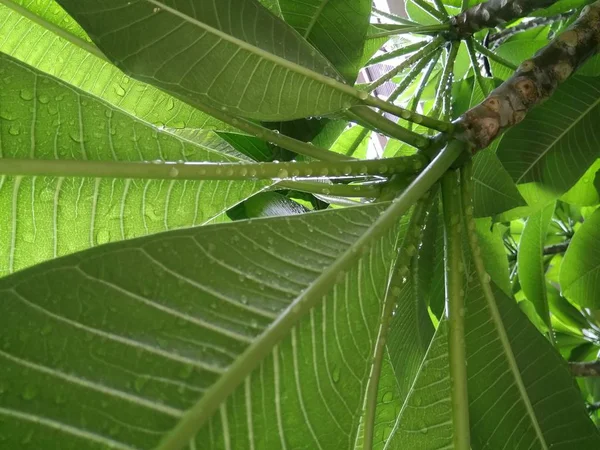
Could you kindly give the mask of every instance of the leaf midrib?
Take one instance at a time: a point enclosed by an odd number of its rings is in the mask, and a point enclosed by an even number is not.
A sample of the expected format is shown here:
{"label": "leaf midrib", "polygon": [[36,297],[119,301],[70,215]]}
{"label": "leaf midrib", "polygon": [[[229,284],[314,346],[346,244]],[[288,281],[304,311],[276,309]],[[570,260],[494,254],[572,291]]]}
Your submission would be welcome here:
{"label": "leaf midrib", "polygon": [[530,172],[545,155],[573,128],[594,108],[600,104],[600,95],[595,102],[594,102],[567,127],[553,140],[551,144],[547,146],[545,150],[537,157],[527,169],[515,182],[517,185],[524,178],[526,174]]}

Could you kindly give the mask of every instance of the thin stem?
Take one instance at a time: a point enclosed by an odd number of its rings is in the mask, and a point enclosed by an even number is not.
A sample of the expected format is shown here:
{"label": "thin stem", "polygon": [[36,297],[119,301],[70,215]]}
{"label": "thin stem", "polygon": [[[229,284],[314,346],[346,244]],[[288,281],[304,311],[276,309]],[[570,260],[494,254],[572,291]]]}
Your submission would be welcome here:
{"label": "thin stem", "polygon": [[185,447],[203,425],[211,418],[222,403],[246,378],[250,372],[256,368],[281,340],[289,336],[289,331],[318,304],[336,283],[340,276],[353,268],[364,252],[396,226],[399,220],[445,173],[464,150],[463,145],[457,141],[451,141],[427,167],[372,225],[353,244],[295,299],[283,313],[254,341],[246,349],[230,366],[226,372],[208,389],[197,403],[188,409],[172,430],[165,435],[156,450],[179,450]]}
{"label": "thin stem", "polygon": [[472,41],[476,50],[491,59],[513,71],[516,70],[518,66],[496,54],[496,53],[488,49],[480,43],[475,39],[472,39]]}
{"label": "thin stem", "polygon": [[[563,242],[547,246],[543,248],[543,255],[545,256],[549,255],[553,255],[566,252],[571,242],[571,239],[568,239]],[[516,261],[518,255],[517,251],[513,251],[508,257],[509,261]]]}
{"label": "thin stem", "polygon": [[549,17],[541,17],[533,19],[503,30],[493,34],[490,36],[488,42],[494,46],[497,46],[505,40],[514,35],[527,30],[551,24],[555,22],[569,17],[574,14],[575,10],[573,10],[568,12]]}
{"label": "thin stem", "polygon": [[395,76],[421,59],[426,57],[435,51],[444,41],[444,37],[439,36],[430,42],[393,69],[383,75],[378,79],[367,86],[367,91],[372,91],[394,77]]}
{"label": "thin stem", "polygon": [[328,195],[342,197],[377,198],[381,193],[381,184],[367,185],[356,185],[334,184],[314,182],[294,181],[283,181],[278,183],[273,187],[276,189],[288,189],[315,194]]}
{"label": "thin stem", "polygon": [[380,376],[389,329],[393,316],[393,312],[397,305],[403,286],[406,282],[410,263],[418,245],[417,238],[426,218],[426,212],[433,197],[428,193],[416,203],[408,226],[406,230],[394,264],[389,284],[386,290],[379,327],[373,354],[373,365],[367,389],[365,405],[363,450],[372,450],[375,425],[375,418],[377,406]]}
{"label": "thin stem", "polygon": [[441,32],[450,30],[450,25],[447,23],[443,23],[441,24],[424,25],[412,26],[402,26],[394,29],[390,29],[382,32],[370,34],[371,35],[366,36],[366,39],[375,39],[389,36],[407,34],[428,34]]}
{"label": "thin stem", "polygon": [[443,23],[448,20],[448,15],[442,13],[433,7],[425,0],[413,0],[416,5],[418,6],[434,18]]}
{"label": "thin stem", "polygon": [[0,3],[15,11],[24,17],[77,46],[100,59],[112,64],[112,63],[104,54],[101,50],[92,43],[87,41],[48,21],[34,13],[28,9],[10,0],[0,0]]}
{"label": "thin stem", "polygon": [[454,125],[452,123],[437,119],[436,118],[420,114],[405,108],[400,107],[390,103],[374,97],[370,97],[365,102],[365,104],[378,108],[384,111],[411,122],[418,124],[440,131],[450,133],[453,129]]}
{"label": "thin stem", "polygon": [[461,233],[462,229],[461,219],[462,215],[461,200],[459,193],[459,179],[457,171],[450,171],[442,179],[442,192],[444,215],[445,285],[449,334],[448,340],[451,390],[454,450],[470,450],[469,401],[468,403],[465,336],[465,307],[464,274]]}
{"label": "thin stem", "polygon": [[474,73],[476,81],[485,97],[489,96],[489,90],[483,80],[481,73],[481,69],[478,63],[476,54],[473,46],[474,38],[469,38],[465,40],[469,56]]}
{"label": "thin stem", "polygon": [[453,41],[451,45],[437,89],[436,101],[430,114],[431,116],[436,117],[442,113],[442,118],[448,120],[449,118],[447,112],[450,108],[448,97],[452,87],[452,78],[454,69],[454,65],[460,45],[460,41]]}
{"label": "thin stem", "polygon": [[[481,250],[475,230],[476,226],[473,214],[473,200],[472,195],[473,189],[472,162],[461,168],[461,191],[466,227],[473,265],[479,282],[491,317],[491,321],[500,342],[516,386],[523,401],[528,416],[537,417],[522,378],[511,344],[490,283],[490,277],[486,270],[481,254]],[[543,435],[538,422],[534,420],[532,423],[536,434],[543,442]]]}
{"label": "thin stem", "polygon": [[444,18],[443,20],[446,21],[448,20],[450,16],[449,16],[448,12],[445,7],[442,1],[440,0],[433,0],[435,5],[437,9]]}
{"label": "thin stem", "polygon": [[468,10],[469,1],[470,0],[461,0],[461,12],[464,12],[467,8]]}
{"label": "thin stem", "polygon": [[419,25],[417,23],[402,17],[398,16],[394,14],[383,11],[373,7],[372,9],[373,13],[399,23],[407,25],[415,26]]}
{"label": "thin stem", "polygon": [[415,132],[408,130],[384,117],[368,107],[359,106],[351,108],[351,112],[353,113],[359,118],[370,124],[380,131],[387,135],[420,149],[428,147],[430,143],[429,139]]}
{"label": "thin stem", "polygon": [[578,377],[600,377],[600,360],[596,360],[589,362],[569,362],[569,368],[573,376]]}
{"label": "thin stem", "polygon": [[[408,87],[419,74],[421,74],[426,65],[433,61],[437,62],[439,58],[441,53],[441,49],[431,54],[429,57],[423,58],[415,64],[409,72],[397,86],[387,99],[387,102],[393,104],[403,91],[408,88]],[[414,112],[415,112],[414,107],[408,110]]]}
{"label": "thin stem", "polygon": [[[416,111],[421,97],[424,90],[428,82],[432,72],[438,61],[441,55],[441,50],[436,52],[433,59],[429,62],[427,67],[425,70],[417,88],[414,93],[409,110]],[[412,123],[409,124],[409,129],[411,129]]]}
{"label": "thin stem", "polygon": [[424,46],[428,42],[424,41],[420,41],[403,47],[381,55],[377,56],[373,58],[367,62],[366,66],[370,66],[384,62],[389,60],[418,50]]}
{"label": "thin stem", "polygon": [[69,160],[15,159],[0,159],[0,175],[111,178],[190,180],[237,180],[307,178],[382,175],[401,173],[414,174],[422,169],[426,161],[425,157],[421,155],[410,156],[377,160],[359,160],[335,162],[314,161],[308,162],[258,163],[180,163],[159,161],[155,162],[136,162]]}

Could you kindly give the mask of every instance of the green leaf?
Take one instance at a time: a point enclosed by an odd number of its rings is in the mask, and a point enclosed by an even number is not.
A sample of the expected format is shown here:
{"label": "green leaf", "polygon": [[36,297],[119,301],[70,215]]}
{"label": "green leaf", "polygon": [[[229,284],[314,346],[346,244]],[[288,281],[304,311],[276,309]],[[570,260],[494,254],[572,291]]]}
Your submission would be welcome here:
{"label": "green leaf", "polygon": [[352,128],[348,129],[342,133],[330,149],[332,151],[361,159],[366,159],[371,135],[371,131],[361,126],[353,126]]}
{"label": "green leaf", "polygon": [[[177,228],[227,220],[223,212],[269,184],[253,181],[183,181],[38,177],[13,177],[1,176],[0,181],[0,210],[5,212],[6,221],[0,232],[0,274],[6,274],[42,261],[104,243]],[[0,158],[72,159],[114,161],[240,161],[234,157],[202,146],[163,130],[158,129],[90,95],[25,65],[5,55],[0,55],[0,70],[5,81],[0,97],[0,136],[2,144]]]}
{"label": "green leaf", "polygon": [[[10,30],[0,41],[0,51],[10,55],[40,70],[56,77],[120,108],[143,120],[159,126],[177,129],[181,128],[231,130],[232,127],[149,85],[130,78],[113,65],[109,64],[95,52],[90,51],[89,46],[95,47],[91,44],[83,47],[78,40],[69,37],[71,32],[75,38],[82,38],[85,44],[89,39],[76,23],[64,11],[54,0],[37,0],[23,3],[24,12],[33,12],[38,23],[31,21],[20,12],[10,9],[4,5],[0,5],[0,16],[5,30]],[[64,28],[67,33],[64,38],[54,34],[52,30],[53,24]]]}
{"label": "green leaf", "polygon": [[[298,448],[307,445],[322,449],[352,448],[360,421],[380,310],[400,227],[384,232],[365,248],[359,238],[373,232],[372,226],[384,208],[377,205],[174,231],[111,244],[51,261],[0,280],[0,297],[7,303],[0,322],[1,357],[3,370],[0,415],[11,431],[4,444],[16,449],[25,438],[36,448],[82,449],[109,445],[119,449],[154,448],[201,396],[210,411],[202,409],[194,427],[206,420],[196,439],[196,448]],[[341,255],[353,263],[341,274],[337,265]],[[268,356],[253,373],[249,371],[261,361],[260,353]],[[28,317],[28,326],[23,329],[21,317]],[[170,436],[179,437],[177,428]]]}
{"label": "green leaf", "polygon": [[583,224],[576,232],[565,255],[561,268],[560,281],[562,292],[570,301],[580,306],[595,309],[600,309],[600,210],[596,210]]}
{"label": "green leaf", "polygon": [[475,219],[476,227],[476,231],[479,241],[485,266],[492,279],[501,288],[503,292],[509,295],[512,291],[511,283],[509,277],[509,265],[506,250],[504,244],[502,231],[498,225],[494,226],[490,218]]}
{"label": "green leaf", "polygon": [[600,79],[575,76],[560,86],[550,99],[530,112],[522,123],[508,131],[499,144],[497,155],[513,179],[518,184],[534,182],[553,194],[557,197],[567,191],[577,182],[600,155],[600,130],[597,124],[597,118],[600,114]]}
{"label": "green leaf", "polygon": [[300,2],[293,0],[279,0],[283,16],[287,22],[325,56],[337,69],[349,83],[354,83],[363,61],[363,50],[371,16],[371,0],[308,0]]}
{"label": "green leaf", "polygon": [[307,213],[306,209],[297,203],[281,194],[274,192],[264,192],[256,195],[247,200],[244,205],[248,218],[271,217],[275,217]]}
{"label": "green leaf", "polygon": [[449,376],[447,323],[444,319],[438,327],[434,337],[425,355],[420,361],[414,381],[397,417],[389,439],[383,449],[390,450],[416,449],[423,450],[433,450],[443,448],[452,448],[452,441],[453,433],[451,415],[450,381]]}
{"label": "green leaf", "polygon": [[519,244],[518,253],[518,270],[519,280],[526,297],[534,306],[539,316],[543,319],[547,326],[550,326],[550,318],[547,293],[545,288],[546,284],[545,279],[545,272],[543,256],[543,250],[550,222],[553,216],[555,208],[555,203],[553,202],[534,214],[530,215],[523,230]]}
{"label": "green leaf", "polygon": [[577,72],[579,75],[592,76],[600,76],[600,56],[597,55],[589,59]]}
{"label": "green leaf", "polygon": [[581,206],[593,206],[600,203],[600,194],[596,185],[596,181],[597,177],[600,172],[600,158],[595,163],[591,165],[580,180],[568,191],[560,198],[563,201],[570,204]]}
{"label": "green leaf", "polygon": [[[501,57],[518,66],[524,61],[530,58],[541,48],[548,44],[548,27],[540,27],[540,28],[521,33],[501,44],[501,45],[493,51]],[[488,59],[493,73],[495,77],[505,80],[511,76],[515,71],[499,63],[492,59]]]}
{"label": "green leaf", "polygon": [[224,140],[230,144],[236,149],[250,158],[255,161],[273,161],[273,151],[269,146],[267,142],[257,138],[237,133],[229,133],[223,132],[218,135]]}
{"label": "green leaf", "polygon": [[330,113],[345,109],[358,102],[358,92],[340,82],[336,69],[292,28],[270,12],[255,0],[198,0],[184,3],[162,0],[108,0],[99,5],[96,0],[59,0],[60,4],[79,22],[102,51],[123,70],[135,78],[152,84],[183,99],[189,103],[202,109],[202,105],[221,109],[234,115],[266,121],[287,120]]}
{"label": "green leaf", "polygon": [[474,213],[475,217],[486,217],[493,216],[517,207],[526,205],[525,201],[518,190],[510,176],[504,168],[495,153],[490,148],[477,153],[474,159],[473,177],[474,183]]}
{"label": "green leaf", "polygon": [[535,448],[548,449],[590,449],[600,447],[600,436],[594,425],[589,420],[577,389],[563,359],[529,321],[513,299],[509,298],[492,284],[495,303],[485,299],[480,283],[473,279],[467,290],[466,341],[468,358],[469,396],[473,448],[508,448],[516,450]]}

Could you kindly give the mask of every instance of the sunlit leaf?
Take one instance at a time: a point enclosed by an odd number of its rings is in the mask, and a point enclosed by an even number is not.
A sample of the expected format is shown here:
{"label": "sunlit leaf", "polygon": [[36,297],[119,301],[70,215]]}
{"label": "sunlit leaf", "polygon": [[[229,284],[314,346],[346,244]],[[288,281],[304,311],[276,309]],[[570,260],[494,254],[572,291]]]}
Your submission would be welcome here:
{"label": "sunlit leaf", "polygon": [[565,255],[561,268],[560,279],[562,292],[567,298],[579,306],[600,309],[600,210],[596,210],[594,214],[589,217],[577,231],[574,236]]}
{"label": "sunlit leaf", "polygon": [[359,99],[333,86],[324,76],[334,79],[339,77],[335,68],[294,30],[254,0],[199,0],[183,3],[170,0],[105,0],[100,4],[95,0],[59,0],[60,4],[79,22],[102,51],[120,68],[137,79],[148,82],[197,106],[204,104],[224,110],[235,115],[262,120],[286,120],[335,112],[350,107]]}
{"label": "sunlit leaf", "polygon": [[[256,181],[191,181],[169,180],[142,180],[99,178],[18,177],[2,176],[0,180],[0,210],[4,215],[5,225],[0,228],[0,274],[5,274],[42,261],[100,244],[166,230],[227,220],[223,212],[269,184]],[[5,83],[0,96],[0,135],[2,143],[0,158],[19,158],[120,161],[240,161],[234,157],[202,146],[163,130],[158,129],[90,95],[25,65],[5,55],[0,55],[0,67]]]}

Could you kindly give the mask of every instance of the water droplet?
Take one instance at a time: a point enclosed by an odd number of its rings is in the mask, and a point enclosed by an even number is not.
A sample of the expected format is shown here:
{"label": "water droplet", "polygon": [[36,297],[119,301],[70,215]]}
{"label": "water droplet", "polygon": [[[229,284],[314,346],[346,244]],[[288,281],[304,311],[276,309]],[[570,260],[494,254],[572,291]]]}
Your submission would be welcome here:
{"label": "water droplet", "polygon": [[51,325],[47,324],[40,330],[40,332],[43,336],[47,336],[47,335],[51,334],[51,333],[53,329]]}
{"label": "water droplet", "polygon": [[280,169],[278,172],[278,178],[287,178],[289,175],[287,170],[285,169]]}
{"label": "water droplet", "polygon": [[347,165],[349,166],[344,166],[344,169],[343,167],[342,171],[344,175],[350,175],[352,173],[352,169],[351,166]]}
{"label": "water droplet", "polygon": [[33,99],[33,95],[32,91],[26,89],[22,89],[20,92],[20,98],[26,101],[30,101]]}
{"label": "water droplet", "polygon": [[9,134],[13,136],[16,136],[20,134],[20,129],[19,125],[14,124],[10,126],[9,130]]}
{"label": "water droplet", "polygon": [[395,286],[391,288],[392,295],[396,297],[399,297],[402,291],[402,290],[399,286]]}
{"label": "water droplet", "polygon": [[174,178],[178,176],[179,175],[179,171],[176,167],[172,167],[169,172],[169,176]]}
{"label": "water droplet", "polygon": [[338,383],[340,380],[340,369],[338,366],[334,366],[333,370],[332,371],[332,378],[334,382],[334,383]]}
{"label": "water droplet", "polygon": [[386,392],[383,396],[382,400],[384,404],[385,403],[390,403],[393,399],[393,392]]}
{"label": "water droplet", "polygon": [[[248,299],[246,295],[242,295],[241,298],[241,303],[247,305],[249,303]],[[243,278],[243,274],[241,277]]]}
{"label": "water droplet", "polygon": [[250,324],[253,329],[255,329],[259,328],[259,325],[257,320],[253,319],[252,319]]}
{"label": "water droplet", "polygon": [[119,85],[118,85],[116,86],[115,87],[115,92],[118,96],[123,97],[125,96],[126,92],[124,88]]}
{"label": "water droplet", "polygon": [[134,386],[135,390],[139,393],[142,391],[148,380],[148,378],[143,376],[139,376],[135,379],[134,384]]}
{"label": "water droplet", "polygon": [[368,99],[369,95],[367,92],[363,91],[359,91],[358,96],[361,100],[365,100]]}
{"label": "water droplet", "polygon": [[50,99],[48,95],[42,94],[37,98],[39,99],[40,103],[45,104],[49,103]]}
{"label": "water droplet", "polygon": [[110,240],[110,234],[108,230],[104,229],[100,230],[96,233],[96,241],[97,245],[107,244]]}

